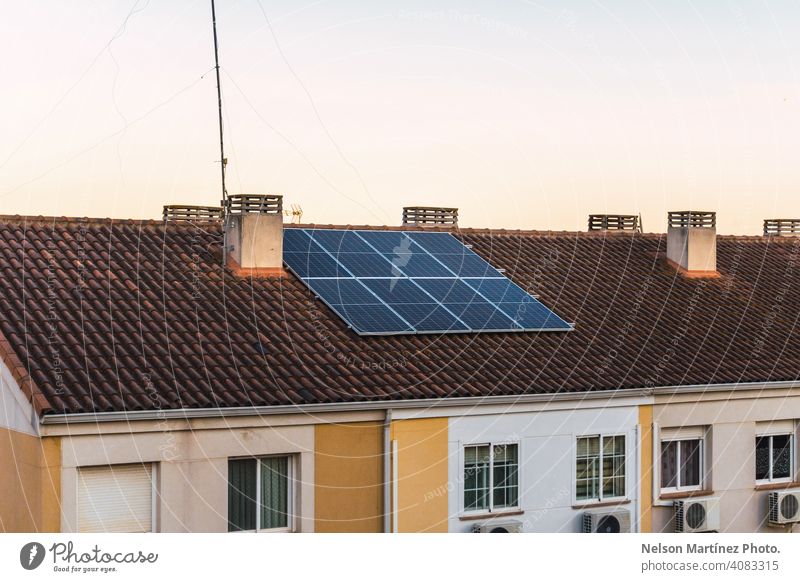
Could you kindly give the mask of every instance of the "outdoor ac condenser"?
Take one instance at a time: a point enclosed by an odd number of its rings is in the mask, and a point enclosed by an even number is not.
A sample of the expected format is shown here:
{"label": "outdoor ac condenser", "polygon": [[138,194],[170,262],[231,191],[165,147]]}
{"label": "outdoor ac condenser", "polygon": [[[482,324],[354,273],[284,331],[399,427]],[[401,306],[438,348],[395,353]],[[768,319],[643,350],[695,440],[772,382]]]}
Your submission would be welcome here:
{"label": "outdoor ac condenser", "polygon": [[606,511],[588,511],[583,514],[582,529],[583,533],[631,533],[631,520],[630,511],[622,509],[614,509]]}
{"label": "outdoor ac condenser", "polygon": [[719,531],[720,525],[720,519],[719,500],[716,498],[699,498],[675,501],[674,505],[675,509],[675,533],[689,533],[710,532]]}
{"label": "outdoor ac condenser", "polygon": [[800,489],[793,489],[795,490],[777,491],[769,493],[768,502],[768,519],[770,525],[779,526],[800,522]]}
{"label": "outdoor ac condenser", "polygon": [[506,521],[488,522],[475,525],[472,530],[473,533],[522,533],[523,529],[522,522],[515,520]]}

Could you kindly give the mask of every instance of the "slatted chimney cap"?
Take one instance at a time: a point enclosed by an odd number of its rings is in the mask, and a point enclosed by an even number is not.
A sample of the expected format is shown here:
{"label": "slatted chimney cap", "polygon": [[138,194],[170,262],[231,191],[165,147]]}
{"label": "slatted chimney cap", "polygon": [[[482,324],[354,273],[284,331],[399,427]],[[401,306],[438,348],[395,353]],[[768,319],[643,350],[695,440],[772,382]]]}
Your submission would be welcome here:
{"label": "slatted chimney cap", "polygon": [[716,228],[716,212],[706,211],[685,210],[683,211],[672,211],[668,212],[668,226],[678,228]]}
{"label": "slatted chimney cap", "polygon": [[228,214],[282,214],[283,210],[283,195],[249,194],[232,194],[227,197],[226,208]]}
{"label": "slatted chimney cap", "polygon": [[800,236],[800,219],[764,219],[763,232],[764,236]]}
{"label": "slatted chimney cap", "polygon": [[190,221],[205,222],[218,222],[222,220],[223,210],[221,206],[209,206],[187,205],[176,204],[172,205],[163,205],[163,220],[166,222],[186,222]]}
{"label": "slatted chimney cap", "polygon": [[458,208],[446,207],[410,206],[403,208],[403,225],[428,226],[457,226],[458,222]]}
{"label": "slatted chimney cap", "polygon": [[613,230],[640,231],[639,219],[638,215],[604,214],[590,214],[588,220],[588,231],[608,231]]}

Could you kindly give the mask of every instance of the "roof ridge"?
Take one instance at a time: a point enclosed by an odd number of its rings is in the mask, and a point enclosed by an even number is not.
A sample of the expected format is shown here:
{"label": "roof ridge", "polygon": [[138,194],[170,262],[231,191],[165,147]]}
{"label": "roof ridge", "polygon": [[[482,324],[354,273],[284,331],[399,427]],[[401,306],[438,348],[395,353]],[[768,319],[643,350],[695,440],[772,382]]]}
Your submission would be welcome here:
{"label": "roof ridge", "polygon": [[[653,232],[639,233],[631,231],[591,231],[540,229],[516,229],[477,227],[449,227],[402,225],[398,226],[382,225],[332,224],[304,223],[302,224],[285,224],[284,228],[306,228],[348,230],[419,231],[424,232],[449,232],[455,234],[475,235],[484,234],[495,236],[516,236],[549,237],[571,236],[585,238],[625,237],[634,238],[657,238],[666,236],[665,232]],[[7,223],[43,224],[50,226],[61,224],[65,225],[80,224],[89,226],[124,225],[148,226],[157,227],[165,225],[164,219],[95,217],[77,217],[34,215],[0,215],[0,224]],[[763,235],[717,234],[719,238],[727,240],[767,240]],[[197,223],[210,224],[211,222],[199,221],[169,222],[171,228],[187,227]],[[770,237],[770,242],[782,242],[793,241],[796,237]]]}

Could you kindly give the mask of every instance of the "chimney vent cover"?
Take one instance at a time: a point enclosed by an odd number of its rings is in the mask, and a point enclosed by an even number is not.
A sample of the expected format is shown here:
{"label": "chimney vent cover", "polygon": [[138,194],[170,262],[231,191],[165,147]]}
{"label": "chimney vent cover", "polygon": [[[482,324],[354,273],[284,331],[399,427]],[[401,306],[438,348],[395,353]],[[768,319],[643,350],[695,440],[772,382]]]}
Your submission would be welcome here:
{"label": "chimney vent cover", "polygon": [[282,201],[283,197],[279,195],[244,194],[234,194],[227,197],[227,213],[232,214],[282,214],[283,210]]}
{"label": "chimney vent cover", "polygon": [[428,226],[457,226],[458,222],[458,208],[413,206],[415,207],[403,207],[403,225]]}
{"label": "chimney vent cover", "polygon": [[678,228],[716,228],[716,213],[705,211],[670,211],[668,214],[668,226]]}
{"label": "chimney vent cover", "polygon": [[185,222],[189,221],[208,222],[218,222],[222,220],[222,207],[210,206],[178,205],[163,205],[163,220],[166,222]]}
{"label": "chimney vent cover", "polygon": [[800,236],[800,219],[764,219],[764,236]]}
{"label": "chimney vent cover", "polygon": [[588,231],[599,231],[620,230],[641,232],[641,227],[639,223],[639,217],[635,215],[590,214],[588,221]]}

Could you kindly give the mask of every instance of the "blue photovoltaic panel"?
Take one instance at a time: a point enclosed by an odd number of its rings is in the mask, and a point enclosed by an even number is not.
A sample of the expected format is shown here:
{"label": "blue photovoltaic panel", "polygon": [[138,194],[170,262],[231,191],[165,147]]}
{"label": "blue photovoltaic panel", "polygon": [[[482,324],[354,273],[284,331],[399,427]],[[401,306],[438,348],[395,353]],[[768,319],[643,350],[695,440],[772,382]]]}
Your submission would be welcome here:
{"label": "blue photovoltaic panel", "polygon": [[408,303],[392,304],[391,307],[405,319],[418,332],[433,332],[470,331],[469,327],[450,312],[445,307],[431,303],[418,304]]}
{"label": "blue photovoltaic panel", "polygon": [[363,279],[363,284],[371,290],[382,300],[387,303],[430,303],[434,304],[439,303],[431,297],[411,279],[394,279]]}
{"label": "blue photovoltaic panel", "polygon": [[447,308],[454,312],[457,317],[473,330],[478,331],[519,331],[522,329],[495,306],[484,300],[479,300],[467,304],[457,303],[442,304]]}
{"label": "blue photovoltaic panel", "polygon": [[284,252],[297,252],[322,251],[322,249],[317,247],[305,230],[299,229],[287,229],[284,231],[283,246]]}
{"label": "blue photovoltaic panel", "polygon": [[415,280],[416,284],[422,288],[436,299],[442,303],[460,303],[467,304],[473,302],[483,303],[485,301],[475,290],[460,279],[450,278],[452,279],[423,279]]}
{"label": "blue photovoltaic panel", "polygon": [[[347,252],[333,253],[333,257],[353,276],[358,277],[389,277],[396,276],[393,272],[393,265],[384,257],[374,251],[371,253]],[[348,276],[345,272],[340,276]]]}
{"label": "blue photovoltaic panel", "polygon": [[339,263],[328,254],[323,252],[288,252],[284,251],[284,260],[300,278],[317,277],[338,277],[342,271]]}
{"label": "blue photovoltaic panel", "polygon": [[570,325],[544,305],[536,300],[513,303],[498,303],[499,309],[509,316],[515,323],[526,329],[565,330],[571,329]]}
{"label": "blue photovoltaic panel", "polygon": [[497,303],[506,302],[520,302],[526,300],[534,300],[534,298],[517,285],[508,279],[504,278],[493,278],[491,279],[465,279],[464,282],[473,289],[478,292],[489,301]]}
{"label": "blue photovoltaic panel", "polygon": [[436,254],[435,258],[460,277],[502,277],[503,275],[476,254],[469,251],[468,253],[456,254]]}
{"label": "blue photovoltaic panel", "polygon": [[406,253],[399,253],[392,255],[383,255],[391,262],[394,276],[403,275],[409,277],[450,277],[454,276],[453,272],[443,265],[438,261],[426,253],[420,252],[419,247]]}
{"label": "blue photovoltaic panel", "polygon": [[554,330],[570,330],[571,326],[536,299],[510,280],[506,279],[464,279],[465,283],[474,289],[489,301],[497,305],[500,310],[525,329],[531,329],[536,328]]}
{"label": "blue photovoltaic panel", "polygon": [[448,233],[412,232],[408,234],[412,241],[427,251],[436,259],[459,277],[504,277],[501,273]]}
{"label": "blue photovoltaic panel", "polygon": [[371,246],[386,258],[392,264],[392,276],[425,277],[453,277],[454,273],[416,244],[403,232],[391,231],[359,231],[359,235]]}
{"label": "blue photovoltaic panel", "polygon": [[359,334],[387,335],[392,334],[503,331],[541,331],[570,330],[571,326],[447,232],[355,231],[324,229],[290,229],[284,233],[284,260],[287,266],[342,319]]}
{"label": "blue photovoltaic panel", "polygon": [[361,333],[384,334],[413,332],[414,328],[401,318],[388,306],[373,294],[359,280],[352,278],[322,279],[313,278],[305,281],[309,288],[331,307],[337,314],[357,331]]}
{"label": "blue photovoltaic panel", "polygon": [[401,316],[418,331],[469,331],[468,327],[410,279],[364,279],[361,281],[392,309]]}
{"label": "blue photovoltaic panel", "polygon": [[426,232],[415,231],[406,233],[410,238],[424,249],[434,255],[439,254],[461,254],[466,251],[471,252],[457,239],[448,233],[434,232]]}
{"label": "blue photovoltaic panel", "polygon": [[394,270],[398,273],[410,277],[453,277],[454,273],[434,258],[422,252],[418,248],[413,252],[396,255],[391,259]]}
{"label": "blue photovoltaic panel", "polygon": [[385,254],[393,254],[401,250],[411,248],[412,244],[411,240],[404,232],[396,231],[359,231],[359,236],[367,243],[373,247],[380,253]]}
{"label": "blue photovoltaic panel", "polygon": [[359,236],[354,231],[336,230],[309,230],[308,233],[313,240],[326,250],[335,255],[342,253],[375,253],[375,250],[371,247]]}
{"label": "blue photovoltaic panel", "polygon": [[336,278],[332,279],[311,279],[307,281],[307,284],[312,291],[329,304],[343,304],[350,305],[373,304],[382,304],[383,302],[366,288],[359,280],[351,278]]}
{"label": "blue photovoltaic panel", "polygon": [[362,334],[385,335],[408,333],[415,333],[415,330],[384,305],[366,304],[368,305],[329,305],[351,328]]}

